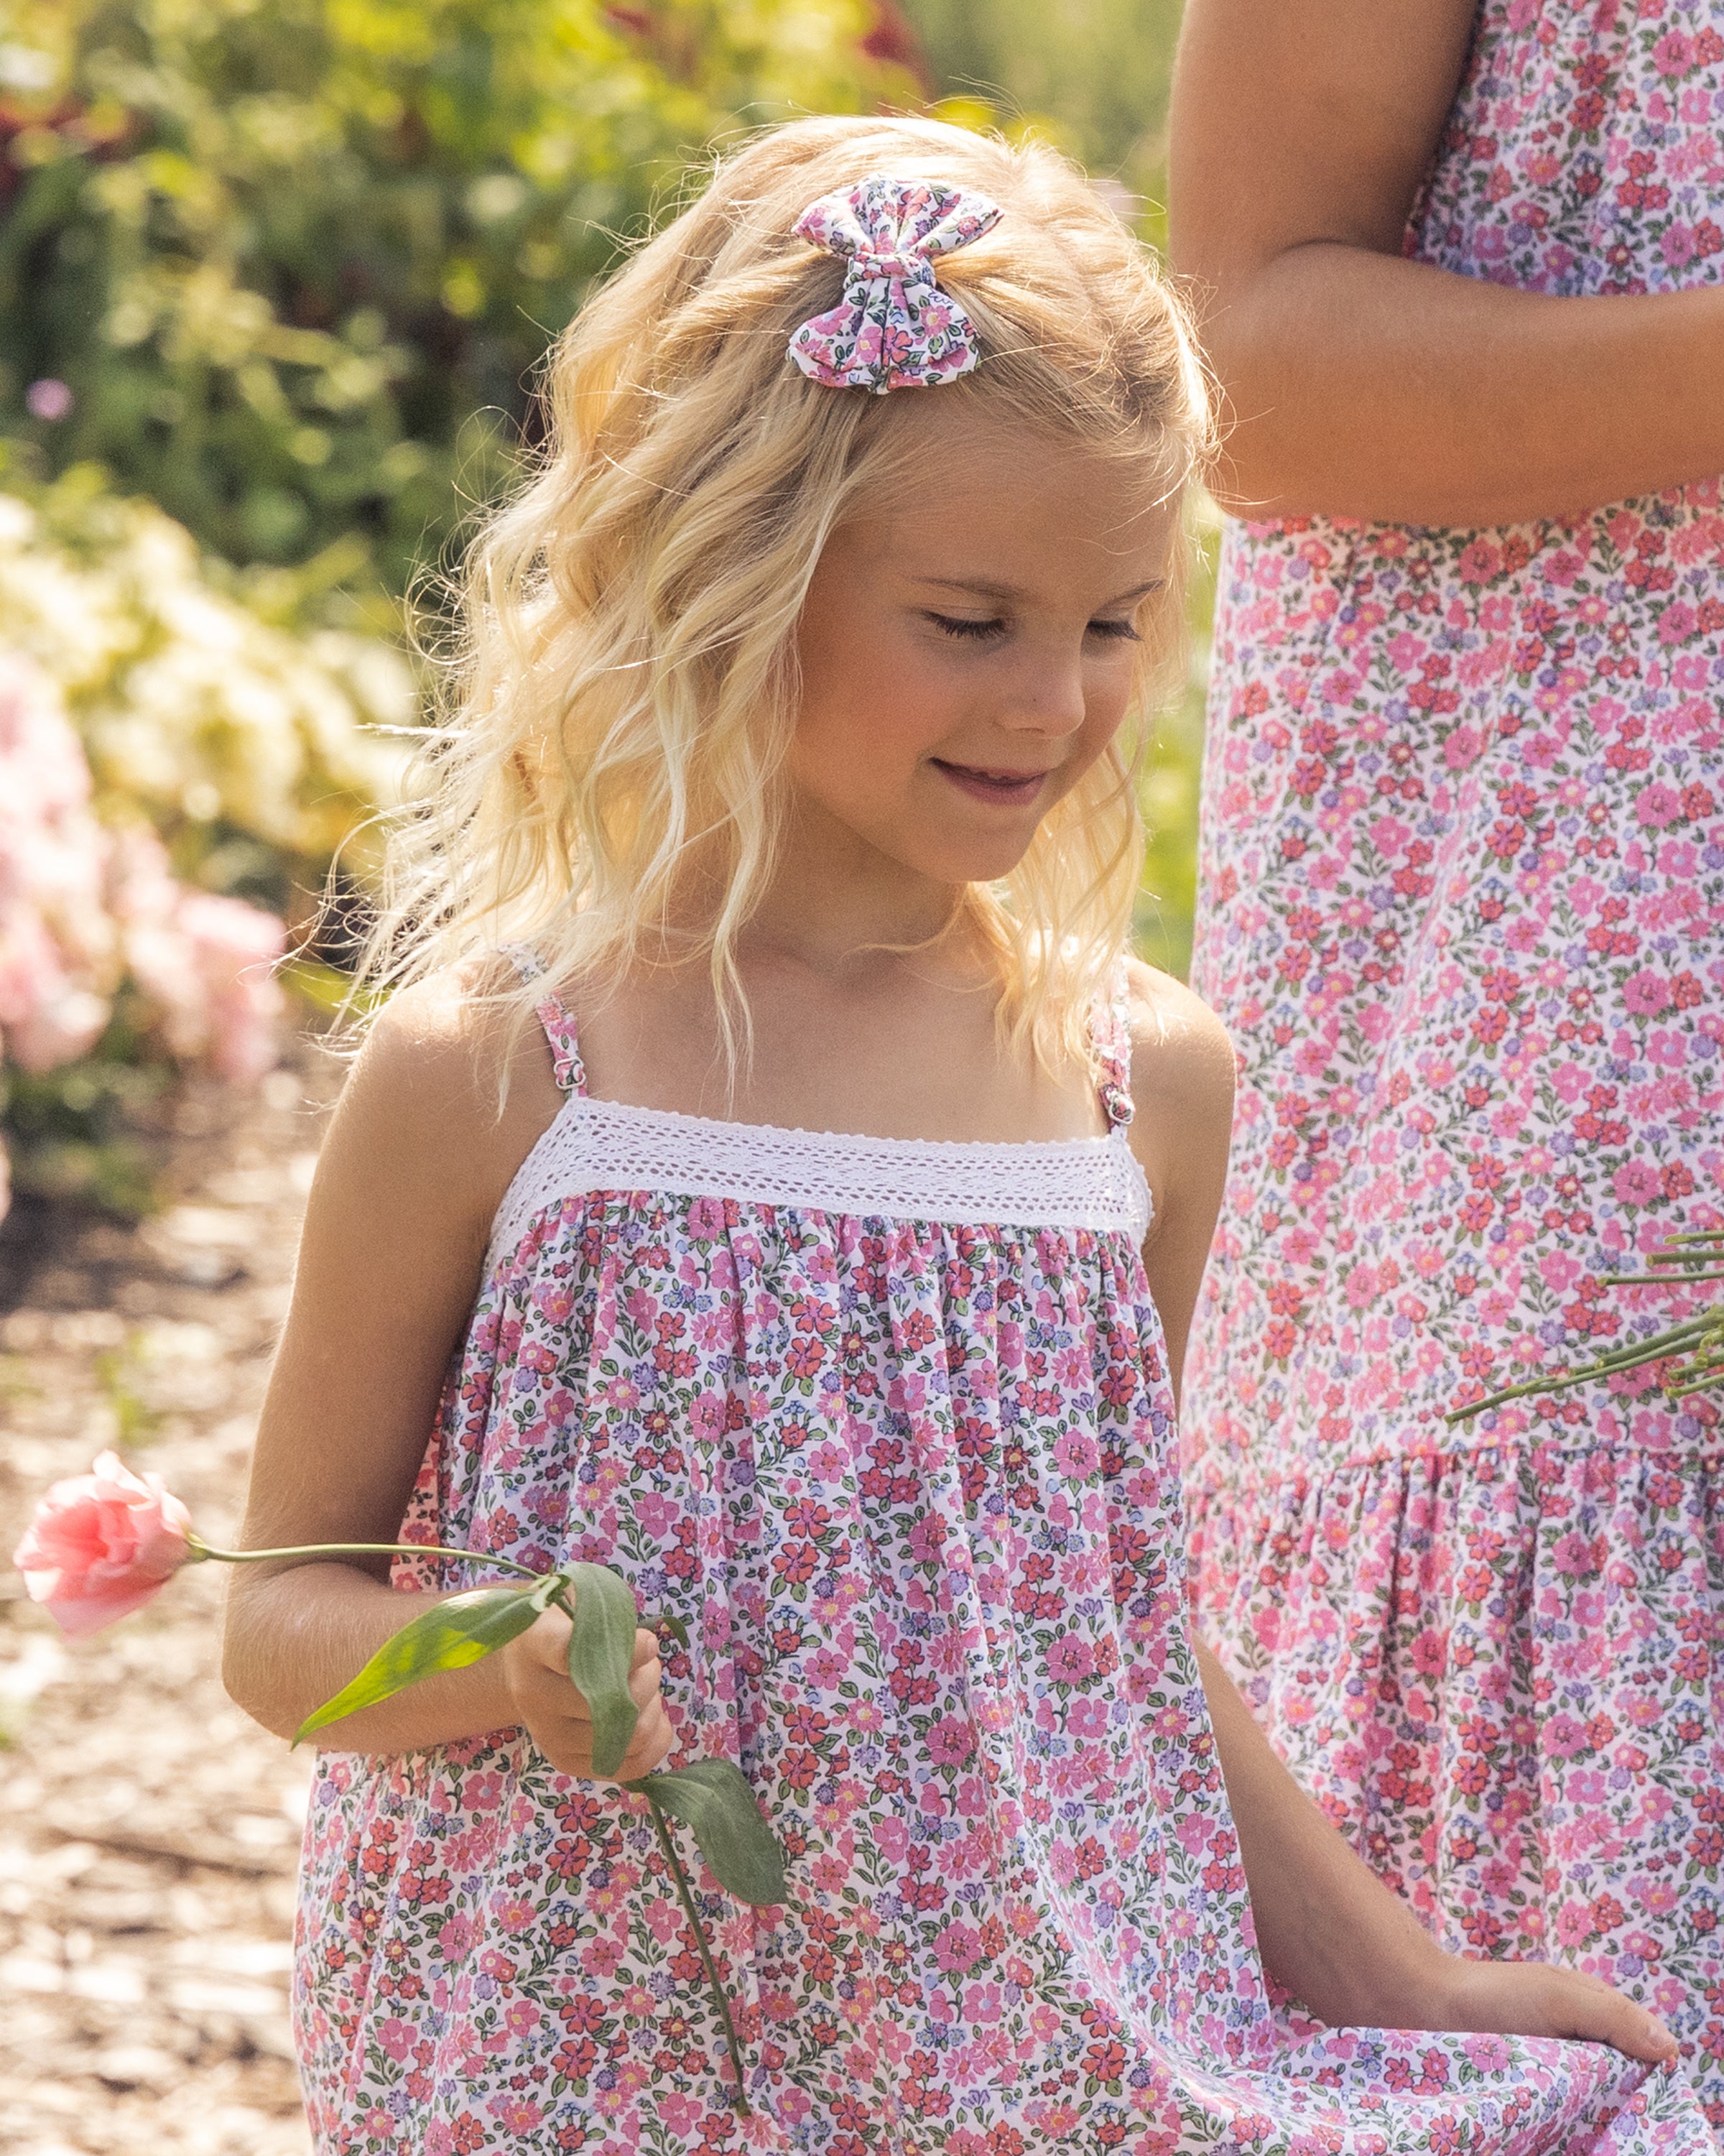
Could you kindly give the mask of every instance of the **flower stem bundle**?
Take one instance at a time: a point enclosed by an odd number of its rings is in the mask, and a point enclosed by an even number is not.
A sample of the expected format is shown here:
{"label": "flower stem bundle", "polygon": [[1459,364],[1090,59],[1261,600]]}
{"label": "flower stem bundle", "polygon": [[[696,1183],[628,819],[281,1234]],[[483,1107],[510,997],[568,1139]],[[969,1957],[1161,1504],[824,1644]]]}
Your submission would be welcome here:
{"label": "flower stem bundle", "polygon": [[[1588,1363],[1547,1372],[1450,1410],[1445,1419],[1451,1427],[1518,1399],[1548,1394],[1609,1378],[1651,1363],[1670,1363],[1660,1388],[1667,1399],[1675,1402],[1724,1385],[1724,1300],[1654,1335],[1620,1344]],[[1670,1289],[1724,1280],[1724,1227],[1682,1233],[1647,1255],[1648,1273],[1606,1276],[1605,1286]]]}

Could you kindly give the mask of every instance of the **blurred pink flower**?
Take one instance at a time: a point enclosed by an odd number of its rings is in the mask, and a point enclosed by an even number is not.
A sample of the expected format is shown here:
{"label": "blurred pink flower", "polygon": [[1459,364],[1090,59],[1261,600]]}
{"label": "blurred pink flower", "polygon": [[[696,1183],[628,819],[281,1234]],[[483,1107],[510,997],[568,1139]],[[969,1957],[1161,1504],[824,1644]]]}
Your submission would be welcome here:
{"label": "blurred pink flower", "polygon": [[201,975],[208,1012],[207,1060],[217,1075],[233,1084],[252,1083],[276,1061],[278,1026],[285,1001],[272,970],[285,949],[285,932],[280,920],[240,901],[205,893],[193,893],[182,901],[179,920]]}
{"label": "blurred pink flower", "polygon": [[100,989],[113,960],[114,935],[102,889],[109,840],[90,808],[90,781],[83,752],[54,686],[36,668],[13,654],[0,653],[0,1031],[6,1056],[30,1070],[44,1070],[84,1052],[105,1024],[109,1006]]}
{"label": "blurred pink flower", "polygon": [[202,1060],[229,1082],[251,1082],[275,1060],[275,1030],[284,1000],[271,969],[283,950],[285,932],[280,920],[237,900],[183,888],[172,876],[167,856],[151,831],[135,830],[116,835],[114,906],[129,971],[158,1012],[168,1047],[181,1060]]}
{"label": "blurred pink flower", "polygon": [[32,382],[25,390],[24,402],[30,416],[52,424],[69,417],[75,401],[72,391],[64,382],[55,377],[44,377]]}
{"label": "blurred pink flower", "polygon": [[192,1558],[187,1511],[154,1473],[138,1477],[110,1450],[100,1455],[87,1475],[55,1482],[39,1502],[13,1560],[23,1574],[30,1599],[44,1604],[69,1636],[85,1637],[150,1601],[170,1577]]}
{"label": "blurred pink flower", "polygon": [[0,1047],[5,1057],[31,1070],[48,1070],[87,1052],[107,1024],[111,992],[127,972],[136,983],[170,1053],[182,1061],[200,1060],[229,1082],[251,1082],[273,1065],[283,998],[272,972],[285,942],[283,925],[272,916],[236,900],[189,888],[175,879],[161,843],[147,825],[110,831],[94,814],[89,767],[56,687],[18,654],[0,652]]}

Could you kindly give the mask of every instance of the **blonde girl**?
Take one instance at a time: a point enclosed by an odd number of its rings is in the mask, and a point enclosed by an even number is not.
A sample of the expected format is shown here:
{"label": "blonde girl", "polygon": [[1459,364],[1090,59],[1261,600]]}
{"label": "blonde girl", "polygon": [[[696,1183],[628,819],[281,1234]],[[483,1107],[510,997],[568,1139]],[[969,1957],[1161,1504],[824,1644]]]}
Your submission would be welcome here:
{"label": "blonde girl", "polygon": [[[1174,1388],[1227,1159],[1232,1060],[1219,1026],[1181,987],[1123,957],[1142,840],[1132,785],[1152,675],[1178,640],[1181,491],[1206,439],[1203,385],[1178,305],[1125,229],[1060,158],[930,123],[813,120],[758,137],[590,305],[554,356],[541,468],[474,554],[466,670],[423,812],[403,829],[377,970],[394,978],[328,1136],[261,1434],[247,1533],[252,1545],[397,1537],[471,1550],[471,1560],[260,1568],[235,1591],[228,1681],[261,1722],[289,1731],[429,1600],[519,1563],[602,1561],[688,1632],[639,1634],[629,1780],[666,1759],[739,1763],[788,1861],[784,1904],[751,1910],[705,1881],[700,1905],[736,2024],[739,2087],[641,1799],[591,1775],[590,1725],[554,1609],[501,1653],[354,1716],[318,1763],[302,1881],[296,2017],[313,2128],[326,2156],[777,2150],[1049,2156],[1058,2148],[1710,2149],[1711,2142],[1650,2016],[1583,1977],[1442,1955],[1287,1779],[1186,1624]],[[1274,1982],[1330,2025],[1296,2042],[1270,2009]]]}

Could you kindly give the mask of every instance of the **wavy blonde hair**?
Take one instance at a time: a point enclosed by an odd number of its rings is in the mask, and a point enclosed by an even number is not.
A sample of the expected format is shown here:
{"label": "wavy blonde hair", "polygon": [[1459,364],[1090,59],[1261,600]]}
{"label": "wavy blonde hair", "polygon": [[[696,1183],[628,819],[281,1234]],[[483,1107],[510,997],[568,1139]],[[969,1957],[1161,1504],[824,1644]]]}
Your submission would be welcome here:
{"label": "wavy blonde hair", "polygon": [[[1015,146],[932,121],[832,118],[777,126],[719,160],[704,191],[589,302],[554,348],[541,387],[548,432],[528,481],[480,534],[465,566],[463,643],[428,757],[428,784],[391,838],[383,906],[361,971],[368,987],[398,985],[515,939],[535,946],[552,979],[599,985],[633,966],[705,954],[731,1053],[748,1035],[736,947],[772,874],[784,806],[782,768],[798,709],[795,634],[809,581],[830,532],[872,488],[890,484],[906,398],[935,396],[1132,462],[1158,499],[1179,490],[1209,438],[1206,388],[1181,304],[1139,245],[1075,167],[1045,146]],[[1019,865],[998,885],[967,886],[961,901],[998,954],[1003,1023],[1045,1062],[1089,1054],[1087,1010],[1127,932],[1143,846],[1135,783],[1158,664],[1179,649],[1183,579],[1146,601],[1144,657],[1132,719],[1087,777],[1049,814]],[[883,397],[814,385],[786,357],[792,331],[839,300],[843,264],[793,234],[799,213],[818,198],[877,173],[977,189],[1005,212],[993,232],[937,264],[977,327],[980,365],[956,384]],[[510,981],[493,989],[524,1024],[535,991]],[[685,926],[696,883],[713,897],[704,929]]]}

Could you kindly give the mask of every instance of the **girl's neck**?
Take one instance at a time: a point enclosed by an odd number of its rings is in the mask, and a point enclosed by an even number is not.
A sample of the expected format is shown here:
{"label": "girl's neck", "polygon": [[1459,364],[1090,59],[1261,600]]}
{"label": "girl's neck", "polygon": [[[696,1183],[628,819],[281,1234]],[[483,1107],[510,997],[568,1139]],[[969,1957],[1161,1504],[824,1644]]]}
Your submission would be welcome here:
{"label": "girl's neck", "polygon": [[938,905],[873,903],[869,896],[850,892],[806,892],[775,886],[738,937],[738,955],[746,966],[750,953],[788,962],[815,974],[836,980],[875,966],[888,955],[971,974],[979,955],[970,948],[960,891],[947,892]]}
{"label": "girl's neck", "polygon": [[797,965],[824,978],[839,978],[872,967],[888,954],[911,955],[942,970],[952,969],[969,985],[993,969],[967,931],[963,887],[916,875],[831,818],[806,808],[792,810],[771,881],[738,940],[739,958],[752,952]]}
{"label": "girl's neck", "polygon": [[643,969],[615,980],[590,1002],[579,998],[582,1045],[590,1092],[603,1100],[747,1124],[860,1133],[885,1138],[1021,1142],[1095,1137],[1101,1132],[1093,1079],[1079,1065],[1054,1078],[1001,1039],[995,1021],[996,996],[979,957],[960,936],[936,952],[815,952],[744,939],[736,953],[751,1018],[750,1050],[733,1062],[726,1052],[707,968],[700,961]]}
{"label": "girl's neck", "polygon": [[816,878],[806,865],[776,880],[767,903],[736,937],[732,952],[750,1016],[750,1053],[730,1055],[705,952],[696,952],[630,971],[590,995],[573,988],[590,1089],[598,1098],[736,1122],[903,1138],[1013,1142],[1091,1137],[1100,1131],[1093,1077],[1079,1065],[1054,1077],[1001,1035],[995,1019],[1000,988],[998,959],[955,890],[910,893],[902,905],[849,877]]}

